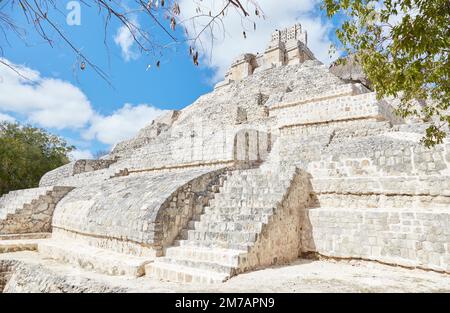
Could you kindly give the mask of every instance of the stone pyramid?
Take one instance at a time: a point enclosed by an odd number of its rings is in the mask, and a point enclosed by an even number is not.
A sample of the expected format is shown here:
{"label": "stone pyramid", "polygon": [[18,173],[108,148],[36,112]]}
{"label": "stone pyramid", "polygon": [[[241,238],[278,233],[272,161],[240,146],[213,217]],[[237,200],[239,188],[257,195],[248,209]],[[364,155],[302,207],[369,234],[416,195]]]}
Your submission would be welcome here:
{"label": "stone pyramid", "polygon": [[[46,174],[36,191],[18,191],[0,198],[0,236],[35,236],[40,233],[50,233],[34,247],[44,256],[108,275],[150,276],[180,282],[218,283],[240,273],[292,261],[304,255],[374,260],[389,264],[450,272],[450,141],[428,150],[419,142],[427,125],[401,119],[393,115],[396,99],[377,99],[374,93],[363,84],[338,77],[316,59],[307,46],[307,34],[300,25],[274,32],[265,52],[257,55],[246,54],[236,59],[222,82],[212,91],[182,110],[168,112],[140,131],[136,137],[116,145],[110,154],[100,160],[78,160]],[[50,209],[41,214],[44,203],[56,203]]]}

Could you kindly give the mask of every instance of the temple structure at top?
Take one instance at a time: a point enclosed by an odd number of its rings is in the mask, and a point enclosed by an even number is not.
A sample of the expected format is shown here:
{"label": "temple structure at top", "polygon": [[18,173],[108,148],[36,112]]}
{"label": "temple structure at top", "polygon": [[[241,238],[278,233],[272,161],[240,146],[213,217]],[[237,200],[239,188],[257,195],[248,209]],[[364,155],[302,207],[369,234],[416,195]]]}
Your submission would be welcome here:
{"label": "temple structure at top", "polygon": [[283,65],[303,63],[307,60],[314,60],[316,59],[307,46],[308,39],[306,30],[302,30],[301,24],[296,24],[291,27],[286,28],[282,30],[277,30],[272,34],[271,39],[263,54],[258,53],[256,54],[246,53],[241,55],[233,61],[230,68],[226,74],[224,80],[216,85],[216,89],[228,84],[233,81],[238,81],[258,71],[278,67]]}

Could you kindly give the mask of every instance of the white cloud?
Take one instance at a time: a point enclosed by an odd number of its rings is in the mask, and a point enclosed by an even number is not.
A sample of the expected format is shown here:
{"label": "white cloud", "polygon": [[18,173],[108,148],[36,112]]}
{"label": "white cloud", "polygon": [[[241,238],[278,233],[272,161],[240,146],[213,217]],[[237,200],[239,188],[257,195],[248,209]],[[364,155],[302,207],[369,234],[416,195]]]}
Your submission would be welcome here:
{"label": "white cloud", "polygon": [[0,122],[14,122],[15,120],[15,118],[9,115],[0,113]]}
{"label": "white cloud", "polygon": [[[134,40],[132,31],[140,27],[139,23],[134,19],[132,19],[129,24],[130,28],[125,25],[123,25],[118,29],[114,38],[114,42],[121,48],[123,59],[128,62],[128,61],[137,59],[139,57],[139,53],[134,50],[134,46],[135,40]],[[137,36],[136,32],[133,33]],[[131,27],[131,32],[130,30]]]}
{"label": "white cloud", "polygon": [[[0,120],[14,121],[14,118],[7,113],[12,112],[17,114],[27,122],[46,128],[69,129],[77,131],[86,140],[97,140],[103,144],[113,145],[122,140],[133,137],[140,129],[150,123],[156,117],[165,112],[150,105],[142,104],[134,106],[128,103],[110,115],[103,115],[96,112],[85,94],[77,87],[63,80],[42,77],[40,73],[29,68],[13,64],[6,60],[1,60],[15,67],[26,78],[22,77],[7,67],[0,65]],[[93,155],[87,150],[78,150],[73,152],[74,158],[89,158]]]}
{"label": "white cloud", "polygon": [[[209,46],[208,33],[203,36],[202,44],[204,45],[206,55],[202,60],[207,65],[217,70],[217,78],[222,78],[234,58],[243,53],[249,52],[254,53],[259,52],[263,52],[270,39],[270,36],[275,29],[279,29],[290,26],[297,22],[301,23],[308,33],[308,45],[318,59],[325,63],[331,63],[328,55],[329,47],[331,43],[330,36],[331,23],[327,21],[322,21],[319,17],[314,15],[314,11],[321,2],[318,0],[257,0],[266,15],[266,20],[256,18],[257,30],[253,32],[253,24],[247,25],[246,29],[247,39],[243,38],[242,18],[231,9],[224,19],[226,33],[224,37],[222,30],[217,29],[215,33],[216,37],[213,49]],[[197,15],[195,10],[198,6],[198,2],[190,0],[180,0],[181,11],[184,17]],[[210,8],[216,8],[211,11],[216,12],[222,1],[206,0],[200,4],[207,14]],[[191,22],[185,25],[191,35],[196,33]],[[201,20],[197,20],[197,30],[200,29]]]}
{"label": "white cloud", "polygon": [[72,151],[69,156],[71,161],[74,161],[82,159],[92,159],[94,158],[92,153],[88,150],[77,150],[79,149]]}
{"label": "white cloud", "polygon": [[88,140],[95,139],[106,144],[113,145],[119,141],[131,138],[142,128],[151,122],[155,118],[166,111],[144,104],[133,106],[130,104],[125,104],[123,107],[108,116],[102,116],[98,115],[93,118],[90,128],[83,134],[83,137]]}
{"label": "white cloud", "polygon": [[23,78],[6,66],[0,65],[0,111],[7,112],[13,112],[27,116],[27,121],[43,127],[50,127],[59,129],[68,128],[80,128],[86,125],[93,114],[90,102],[81,90],[75,86],[67,82],[58,79],[48,78],[43,78],[40,73],[24,66],[15,65],[4,59],[1,60],[13,66],[24,76]]}

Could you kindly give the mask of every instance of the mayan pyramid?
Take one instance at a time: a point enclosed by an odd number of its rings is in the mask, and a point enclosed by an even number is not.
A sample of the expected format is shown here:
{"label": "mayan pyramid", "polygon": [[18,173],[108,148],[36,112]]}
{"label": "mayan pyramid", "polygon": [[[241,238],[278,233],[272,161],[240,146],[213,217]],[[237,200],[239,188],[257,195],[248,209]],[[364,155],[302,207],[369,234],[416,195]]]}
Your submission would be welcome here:
{"label": "mayan pyramid", "polygon": [[2,248],[11,251],[24,249],[35,250],[45,258],[107,275],[147,276],[181,282],[220,283],[235,275],[276,264],[285,264],[305,255],[380,261],[389,264],[450,273],[450,140],[429,150],[420,141],[427,126],[414,120],[403,120],[393,114],[397,99],[378,100],[367,84],[337,77],[309,51],[306,31],[299,24],[273,34],[265,51],[258,54],[245,54],[235,60],[223,80],[213,90],[182,110],[168,112],[140,131],[136,137],[117,144],[108,155],[99,160],[78,160],[43,175],[39,188],[12,192],[0,198],[0,237],[24,241],[21,245]]}

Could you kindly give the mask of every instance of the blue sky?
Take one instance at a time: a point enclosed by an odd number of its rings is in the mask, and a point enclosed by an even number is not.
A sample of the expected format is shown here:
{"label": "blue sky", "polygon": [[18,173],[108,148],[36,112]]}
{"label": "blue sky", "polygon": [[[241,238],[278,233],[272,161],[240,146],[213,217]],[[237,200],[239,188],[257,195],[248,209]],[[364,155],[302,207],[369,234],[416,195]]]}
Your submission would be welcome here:
{"label": "blue sky", "polygon": [[[105,36],[102,17],[95,8],[90,8],[81,4],[81,26],[70,26],[66,25],[66,5],[69,1],[61,0],[60,12],[54,12],[53,17],[76,46],[109,76],[112,88],[89,67],[84,71],[79,70],[76,55],[52,31],[48,33],[55,41],[52,47],[34,32],[32,25],[28,24],[17,7],[4,6],[1,11],[10,14],[26,33],[26,39],[22,40],[12,33],[7,33],[8,43],[0,36],[0,45],[3,49],[3,56],[6,61],[17,66],[37,80],[32,84],[12,75],[10,69],[0,66],[0,119],[13,119],[46,128],[51,132],[61,135],[78,148],[75,157],[88,157],[100,150],[109,150],[114,143],[130,136],[165,110],[182,108],[190,104],[201,95],[212,90],[214,83],[222,77],[231,60],[242,52],[255,52],[263,50],[273,30],[299,21],[308,32],[310,48],[321,61],[328,63],[328,45],[334,40],[333,25],[319,9],[317,0],[287,0],[281,9],[278,0],[261,0],[260,4],[267,17],[266,21],[258,21],[257,31],[249,33],[247,41],[242,38],[242,29],[238,17],[231,14],[227,19],[227,36],[218,38],[213,49],[206,46],[202,52],[201,67],[194,66],[187,52],[187,44],[180,43],[164,51],[163,56],[142,55],[135,45],[127,45],[127,32],[121,33],[120,24],[112,19]],[[150,32],[158,42],[168,43],[169,38],[150,22],[142,19],[141,15],[135,15],[136,21]],[[196,7],[193,0],[180,0],[182,11],[186,16],[193,15]],[[162,66],[158,70],[154,65],[159,58]],[[181,28],[177,33],[178,38],[183,39]],[[191,24],[185,26],[192,32]]]}

